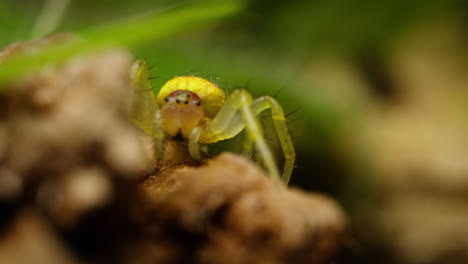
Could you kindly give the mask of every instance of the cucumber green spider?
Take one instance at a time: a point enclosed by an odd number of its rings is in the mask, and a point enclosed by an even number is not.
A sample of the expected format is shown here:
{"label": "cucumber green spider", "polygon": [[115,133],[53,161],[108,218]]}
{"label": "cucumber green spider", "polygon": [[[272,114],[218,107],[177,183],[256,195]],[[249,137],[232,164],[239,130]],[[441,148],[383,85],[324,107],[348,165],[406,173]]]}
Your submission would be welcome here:
{"label": "cucumber green spider", "polygon": [[[285,120],[285,116],[281,106],[273,97],[263,96],[253,100],[251,94],[242,89],[235,90],[226,98],[222,90],[212,83],[202,78],[191,76],[176,77],[168,81],[161,89],[155,99],[152,92],[149,71],[145,61],[137,60],[132,67],[131,74],[133,89],[133,97],[131,101],[130,112],[131,118],[140,128],[153,137],[156,159],[162,159],[165,140],[177,138],[188,142],[188,151],[194,160],[202,160],[200,144],[209,144],[234,137],[246,127],[247,136],[246,145],[254,144],[259,157],[273,179],[288,184],[295,163],[295,153]],[[273,122],[285,159],[282,176],[280,177],[273,155],[265,140],[262,128],[256,118],[265,109],[271,109]]]}

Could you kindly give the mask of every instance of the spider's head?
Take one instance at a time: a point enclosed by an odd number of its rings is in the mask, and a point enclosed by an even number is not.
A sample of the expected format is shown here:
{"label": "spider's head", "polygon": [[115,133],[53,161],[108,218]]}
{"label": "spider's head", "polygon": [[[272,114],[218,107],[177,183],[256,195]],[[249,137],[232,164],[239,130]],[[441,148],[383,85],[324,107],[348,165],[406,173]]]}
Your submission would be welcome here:
{"label": "spider's head", "polygon": [[164,121],[164,130],[167,135],[171,137],[180,137],[187,139],[192,131],[205,116],[203,104],[201,98],[196,93],[186,90],[177,90],[174,91],[164,98],[164,101],[161,106],[161,114]]}
{"label": "spider's head", "polygon": [[160,108],[166,103],[165,100],[167,97],[174,94],[174,92],[182,90],[186,92],[189,91],[193,93],[200,98],[203,105],[202,106],[204,109],[204,113],[207,118],[212,119],[217,114],[220,109],[224,104],[225,100],[225,95],[223,91],[218,87],[214,84],[209,81],[199,77],[191,76],[180,76],[172,79],[167,82],[160,90],[157,96],[156,101]]}

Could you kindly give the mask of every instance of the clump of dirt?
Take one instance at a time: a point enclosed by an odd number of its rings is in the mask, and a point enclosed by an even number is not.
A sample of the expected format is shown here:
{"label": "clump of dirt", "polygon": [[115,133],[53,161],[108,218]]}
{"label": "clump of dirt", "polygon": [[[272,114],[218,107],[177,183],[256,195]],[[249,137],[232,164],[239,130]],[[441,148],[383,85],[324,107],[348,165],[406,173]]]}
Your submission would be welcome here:
{"label": "clump of dirt", "polygon": [[151,251],[155,258],[153,263],[219,263],[221,259],[223,263],[325,263],[340,244],[345,225],[343,213],[336,204],[330,199],[318,194],[308,194],[297,189],[288,189],[282,185],[271,182],[267,176],[252,163],[236,155],[225,153],[212,160],[205,166],[199,168],[187,167],[163,171],[148,178],[142,186],[147,208],[143,225],[154,244]]}
{"label": "clump of dirt", "polygon": [[[58,225],[71,226],[88,210],[102,206],[113,198],[115,179],[130,180],[136,176],[136,172],[144,170],[148,167],[146,156],[142,153],[140,140],[133,127],[126,119],[126,100],[129,84],[129,69],[132,60],[130,54],[124,51],[110,51],[97,55],[73,59],[57,67],[44,67],[38,75],[17,82],[6,89],[5,93],[0,95],[1,106],[0,117],[0,199],[13,201],[29,197],[50,215]],[[6,48],[2,54],[2,59],[24,52],[30,53],[49,42],[63,41],[74,37],[62,35],[43,40],[16,44]]]}
{"label": "clump of dirt", "polygon": [[[126,52],[119,49],[89,56],[71,59],[61,65],[44,67],[41,72],[5,87],[0,99],[0,262],[11,263],[234,263],[327,263],[340,244],[345,227],[345,219],[342,211],[333,201],[321,195],[309,194],[274,183],[253,163],[231,154],[224,154],[203,165],[188,161],[179,144],[168,146],[164,161],[152,166],[141,140],[141,133],[128,121],[127,108],[130,89],[130,69],[132,57]],[[16,44],[7,48],[0,55],[0,61],[22,52],[31,52],[47,43],[65,41],[73,36],[61,35],[42,40]]]}

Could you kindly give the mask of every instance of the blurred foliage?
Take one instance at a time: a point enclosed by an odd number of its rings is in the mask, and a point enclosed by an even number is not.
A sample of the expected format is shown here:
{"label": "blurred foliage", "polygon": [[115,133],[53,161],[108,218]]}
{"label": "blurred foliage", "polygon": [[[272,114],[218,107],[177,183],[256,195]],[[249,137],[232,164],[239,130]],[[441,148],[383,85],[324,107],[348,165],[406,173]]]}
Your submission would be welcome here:
{"label": "blurred foliage", "polygon": [[48,46],[42,47],[40,51],[10,57],[3,61],[0,70],[0,83],[10,81],[38,69],[45,64],[51,64],[58,63],[74,55],[99,51],[107,48],[123,46],[131,46],[145,41],[159,39],[178,32],[192,29],[197,26],[205,24],[238,10],[241,5],[237,2],[230,1],[224,2],[222,5],[207,2],[195,2],[191,5],[186,5],[181,8],[170,9],[163,12],[147,14],[130,20],[97,27],[81,32],[80,36],[85,40],[78,39],[57,45],[51,42]]}

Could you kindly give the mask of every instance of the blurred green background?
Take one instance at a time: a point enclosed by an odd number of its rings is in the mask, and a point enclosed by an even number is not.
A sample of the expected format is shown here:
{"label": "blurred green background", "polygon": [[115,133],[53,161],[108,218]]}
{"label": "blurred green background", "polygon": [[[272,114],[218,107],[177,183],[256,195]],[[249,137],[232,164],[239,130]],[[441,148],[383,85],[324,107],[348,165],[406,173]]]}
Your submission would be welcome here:
{"label": "blurred green background", "polygon": [[[441,193],[438,186],[445,185],[447,178],[458,179],[453,185],[464,184],[468,174],[465,159],[466,130],[467,66],[467,43],[468,3],[460,0],[366,1],[331,0],[327,1],[284,1],[246,0],[242,10],[204,28],[181,33],[156,41],[149,41],[130,47],[136,58],[144,58],[153,66],[152,74],[159,77],[152,81],[156,91],[164,82],[177,75],[193,74],[211,79],[227,91],[240,87],[246,88],[255,95],[274,95],[282,104],[286,113],[294,112],[288,117],[297,152],[297,164],[290,184],[309,190],[327,193],[337,199],[349,214],[351,230],[338,263],[445,263],[446,259],[466,264],[466,245],[446,234],[456,233],[458,226],[438,228],[446,219],[441,218],[428,228],[439,236],[448,237],[444,244],[438,238],[420,236],[429,232],[418,225],[425,220],[452,214],[448,209],[436,215],[432,210],[409,217],[407,212],[419,212],[420,205],[427,205],[427,196],[452,206],[452,198],[466,206],[465,195],[452,197],[451,187]],[[186,2],[161,0],[81,0],[70,2],[56,31],[80,33],[114,21],[120,21],[152,11],[182,5]],[[0,6],[0,46],[30,38],[44,4],[35,0],[3,0]],[[407,200],[395,202],[396,197],[417,198],[413,207],[403,210],[398,205],[407,204]],[[429,131],[439,131],[435,135],[425,135]],[[451,162],[438,164],[441,159]],[[452,131],[460,132],[453,136]]]}

